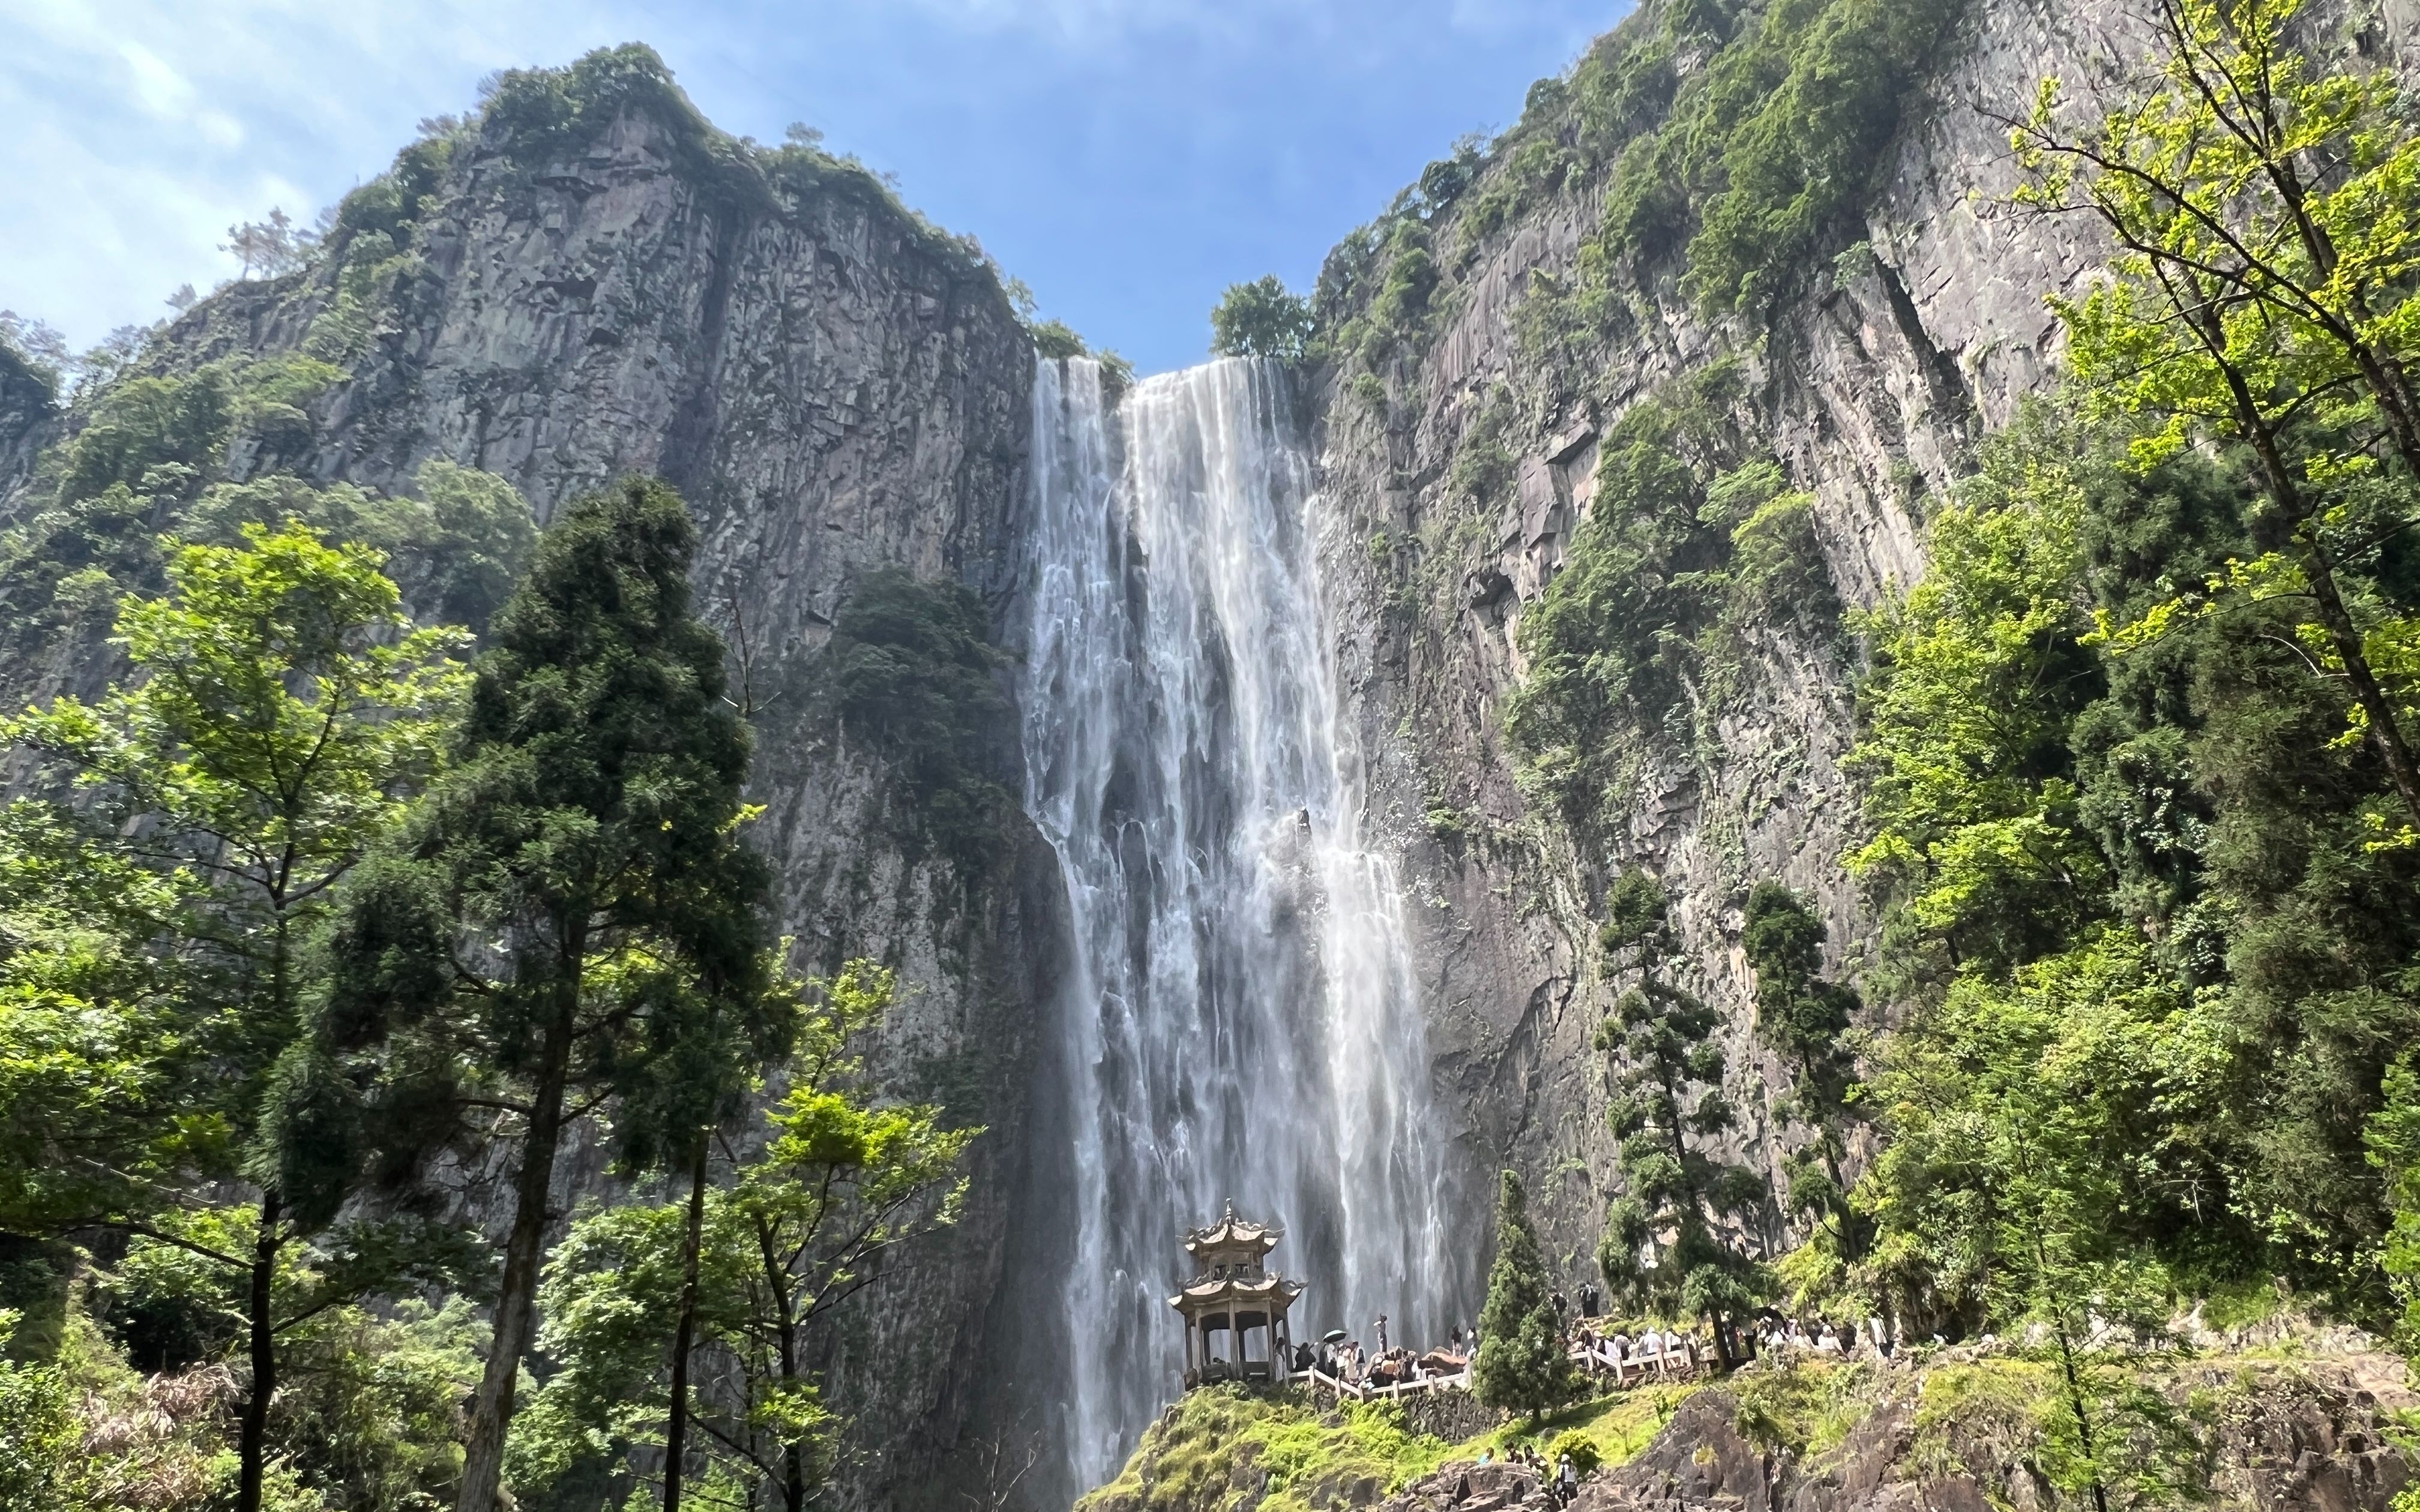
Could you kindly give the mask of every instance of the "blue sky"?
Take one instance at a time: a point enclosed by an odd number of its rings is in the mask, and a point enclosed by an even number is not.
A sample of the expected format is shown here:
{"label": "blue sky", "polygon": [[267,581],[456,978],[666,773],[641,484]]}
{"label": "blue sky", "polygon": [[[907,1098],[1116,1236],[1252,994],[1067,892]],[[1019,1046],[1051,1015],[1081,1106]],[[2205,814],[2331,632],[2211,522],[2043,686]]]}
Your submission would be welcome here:
{"label": "blue sky", "polygon": [[1306,289],[1326,250],[1464,132],[1509,125],[1531,80],[1559,69],[1627,8],[1622,0],[0,0],[0,306],[52,322],[82,347],[118,324],[158,317],[166,293],[187,280],[205,289],[236,270],[216,246],[231,223],[282,206],[302,220],[383,166],[421,116],[467,109],[481,77],[501,67],[562,62],[592,46],[640,39],[659,48],[706,113],[725,129],[774,142],[794,119],[823,129],[829,146],[896,175],[905,198],[954,231],[973,234],[1058,316],[1151,372],[1198,360],[1206,345],[1206,312],[1225,285],[1273,270]]}

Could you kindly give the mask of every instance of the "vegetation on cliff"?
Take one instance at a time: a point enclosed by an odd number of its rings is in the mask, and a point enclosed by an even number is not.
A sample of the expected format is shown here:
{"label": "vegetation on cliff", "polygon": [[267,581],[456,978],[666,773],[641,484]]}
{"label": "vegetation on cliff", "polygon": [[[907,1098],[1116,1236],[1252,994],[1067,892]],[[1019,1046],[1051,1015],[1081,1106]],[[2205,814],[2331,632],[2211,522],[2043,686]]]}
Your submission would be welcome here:
{"label": "vegetation on cliff", "polygon": [[[1828,980],[1823,927],[1806,901],[1728,855],[1714,908],[1754,979],[1758,1036],[1789,1081],[1771,1107],[1785,1188],[1704,1217],[1750,1251],[1798,1246],[1733,1299],[1894,1320],[1904,1337],[2017,1337],[2069,1489],[2117,1496],[2152,1410],[2137,1377],[2195,1299],[2286,1299],[2380,1334],[2411,1327],[2420,944],[2413,936],[2414,519],[2420,499],[2410,388],[2420,150],[2398,76],[2301,6],[2153,5],[2141,87],[2080,103],[2055,86],[1998,102],[2028,183],[2002,215],[2071,217],[2117,248],[2107,276],[2048,291],[2065,338],[2065,378],[1978,445],[1956,436],[1947,486],[1868,476],[1923,532],[1929,570],[1869,611],[1841,616],[1808,496],[1794,491],[1769,424],[1795,353],[1776,301],[1874,274],[1854,243],[1912,88],[1961,41],[1959,11],[1929,6],[1651,7],[1533,97],[1521,127],[1441,164],[1330,261],[1315,305],[1340,387],[1382,419],[1415,398],[1450,446],[1412,486],[1444,496],[1440,519],[1371,546],[1417,634],[1488,601],[1491,532],[1510,532],[1520,452],[1562,461],[1581,415],[1600,425],[1592,500],[1547,552],[1552,576],[1517,608],[1521,682],[1503,710],[1523,791],[1561,823],[1602,914],[1616,916],[1642,840],[1641,783],[1714,772],[1727,731],[1758,717],[1769,676],[1855,675],[1859,833],[1849,860],[1882,937],[1847,945],[1855,984]],[[1523,363],[1460,393],[1407,396],[1419,346],[1455,316],[1509,229],[1602,208],[1574,259],[1532,277],[1512,317]],[[1691,1244],[1666,1163],[1644,1164],[1628,1140],[1599,1177],[1622,1194],[1606,1216],[1605,1273],[1620,1284]],[[1607,1128],[1636,1135],[1637,1083],[1687,1046],[1634,1008],[1607,1024],[1611,1057]],[[1439,838],[1530,836],[1430,798]],[[1662,1100],[1683,1115],[1728,1085],[1713,1059]],[[1643,995],[1662,979],[1612,930],[1604,959]],[[1638,344],[1679,371],[1637,393]]]}
{"label": "vegetation on cliff", "polygon": [[1230,1384],[1189,1392],[1149,1428],[1117,1478],[1078,1502],[1080,1512],[1307,1512],[1379,1504],[1447,1466],[1487,1456],[1500,1460],[1515,1443],[1558,1457],[1567,1451],[1590,1469],[1619,1466],[1644,1450],[1695,1386],[1654,1387],[1576,1402],[1559,1411],[1466,1434],[1451,1427],[1439,1431],[1414,1423],[1399,1404],[1344,1402],[1324,1409],[1300,1391],[1256,1391]]}
{"label": "vegetation on cliff", "polygon": [[[115,625],[132,675],[101,701],[60,698],[7,724],[12,743],[60,764],[75,787],[0,810],[0,1278],[11,1358],[0,1386],[25,1424],[0,1459],[0,1482],[27,1512],[162,1504],[309,1509],[490,1505],[509,1444],[520,1490],[628,1489],[640,1450],[673,1503],[683,1469],[798,1506],[830,1471],[832,1420],[814,1382],[816,1344],[888,1249],[954,1219],[956,1168],[976,1130],[944,1130],[937,1107],[881,1107],[848,1047],[892,1002],[891,978],[868,963],[823,985],[790,980],[764,930],[765,865],[742,844],[749,735],[724,694],[725,647],[688,611],[691,521],[670,489],[640,480],[565,506],[467,669],[468,631],[415,625],[375,548],[326,539],[299,515],[368,530],[397,517],[485,525],[510,491],[458,470],[422,474],[427,500],[382,501],[273,478],[188,490],[183,523],[233,537],[162,545],[163,592],[120,596]],[[588,1118],[626,1175],[667,1174],[671,1199],[585,1217],[557,1247],[548,1227],[552,1166]],[[502,1275],[459,1216],[458,1186],[484,1164],[513,1192]],[[499,559],[466,548],[431,599],[481,601]],[[507,1435],[543,1319],[535,1426]],[[765,1075],[787,1089],[756,1132]]]}

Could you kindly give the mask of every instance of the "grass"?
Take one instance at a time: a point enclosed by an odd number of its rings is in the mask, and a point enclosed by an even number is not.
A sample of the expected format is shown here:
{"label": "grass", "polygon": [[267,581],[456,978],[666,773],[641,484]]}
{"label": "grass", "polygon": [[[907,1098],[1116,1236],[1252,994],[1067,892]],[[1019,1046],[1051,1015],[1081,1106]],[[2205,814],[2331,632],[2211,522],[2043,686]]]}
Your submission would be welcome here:
{"label": "grass", "polygon": [[1728,1382],[1738,1404],[1737,1420],[1741,1433],[1763,1448],[1805,1455],[1821,1454],[1838,1445],[1873,1408],[1874,1369],[1863,1363],[1786,1358],[1758,1369],[1741,1371]]}
{"label": "grass", "polygon": [[1547,1416],[1535,1427],[1520,1419],[1456,1444],[1445,1458],[1450,1460],[1475,1458],[1481,1450],[1490,1450],[1499,1458],[1516,1445],[1525,1443],[1542,1452],[1570,1434],[1594,1446],[1601,1467],[1617,1467],[1644,1450],[1665,1425],[1680,1403],[1699,1387],[1695,1383],[1669,1386],[1639,1387],[1619,1394],[1595,1397]]}
{"label": "grass", "polygon": [[1693,1386],[1641,1388],[1576,1404],[1534,1423],[1518,1419],[1456,1443],[1413,1429],[1394,1403],[1345,1403],[1323,1413],[1301,1393],[1257,1391],[1232,1384],[1192,1391],[1148,1431],[1119,1476],[1078,1504],[1081,1512],[1305,1512],[1387,1496],[1450,1463],[1474,1460],[1484,1451],[1500,1459],[1518,1443],[1542,1450],[1569,1439],[1588,1443],[1602,1466],[1620,1465],[1646,1448]]}

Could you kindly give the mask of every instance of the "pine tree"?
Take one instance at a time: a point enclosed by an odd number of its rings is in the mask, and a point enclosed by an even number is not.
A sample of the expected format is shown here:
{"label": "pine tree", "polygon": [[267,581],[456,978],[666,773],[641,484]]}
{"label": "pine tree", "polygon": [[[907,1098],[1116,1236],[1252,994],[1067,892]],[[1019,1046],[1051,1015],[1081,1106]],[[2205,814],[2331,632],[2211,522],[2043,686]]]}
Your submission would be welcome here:
{"label": "pine tree", "polygon": [[1575,1398],[1582,1382],[1566,1352],[1544,1264],[1527,1211],[1525,1192],[1517,1177],[1509,1170],[1502,1174],[1497,1212],[1497,1252],[1481,1320],[1481,1342],[1474,1369],[1474,1388],[1481,1403],[1528,1414],[1532,1420]]}
{"label": "pine tree", "polygon": [[1767,879],[1752,887],[1745,911],[1741,948],[1756,979],[1757,1030],[1763,1042],[1784,1059],[1793,1079],[1793,1090],[1779,1110],[1813,1131],[1815,1142],[1785,1162],[1790,1211],[1825,1222],[1841,1257],[1854,1261],[1864,1249],[1864,1222],[1849,1205],[1842,1167],[1851,1070],[1844,1041],[1857,1000],[1854,992],[1820,977],[1825,926],[1807,902],[1784,884]]}
{"label": "pine tree", "polygon": [[1761,1268],[1721,1235],[1718,1221],[1760,1208],[1770,1197],[1764,1181],[1745,1166],[1721,1162],[1706,1152],[1702,1142],[1732,1126],[1735,1117],[1722,1090],[1727,1059],[1713,1037],[1721,1023],[1714,1010],[1670,980],[1677,942],[1668,924],[1668,899],[1662,884],[1640,869],[1623,872],[1612,891],[1603,939],[1613,965],[1637,975],[1599,1034],[1599,1047],[1616,1053],[1618,1094],[1609,1108],[1625,1193],[1612,1207],[1599,1252],[1600,1266],[1614,1292],[1631,1304],[1706,1319],[1726,1369],[1735,1358],[1730,1331],[1764,1290]]}
{"label": "pine tree", "polygon": [[[573,1121],[623,1099],[638,1111],[668,1085],[651,1070],[680,1055],[718,1056],[721,1037],[752,1038],[737,1018],[710,1027],[707,1015],[758,1013],[768,999],[762,907],[768,871],[738,841],[750,732],[726,701],[723,643],[691,614],[689,578],[696,530],[679,497],[659,482],[633,479],[566,504],[542,537],[529,574],[493,623],[493,649],[480,658],[453,773],[418,810],[405,840],[357,878],[334,946],[334,980],[323,1030],[328,1047],[361,1070],[353,1124],[368,1156],[390,1176],[408,1169],[468,1113],[484,1115],[483,1138],[519,1132],[511,1212],[486,1375],[473,1404],[460,1497],[463,1512],[494,1512],[520,1363],[531,1348],[555,1159]],[[712,1116],[706,1105],[642,1119],[675,1156],[694,1156],[694,1134],[672,1126]]]}

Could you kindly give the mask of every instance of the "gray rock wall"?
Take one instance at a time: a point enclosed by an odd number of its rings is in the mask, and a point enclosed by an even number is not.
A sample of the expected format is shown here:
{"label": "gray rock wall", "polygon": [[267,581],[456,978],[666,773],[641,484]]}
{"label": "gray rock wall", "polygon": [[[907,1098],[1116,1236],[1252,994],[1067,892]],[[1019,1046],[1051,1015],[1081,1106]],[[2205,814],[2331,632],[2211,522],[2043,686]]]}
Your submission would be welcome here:
{"label": "gray rock wall", "polygon": [[[842,1479],[846,1505],[887,1505],[900,1487],[922,1488],[970,1411],[963,1361],[982,1345],[1022,1161],[1035,1007],[1059,929],[1057,872],[1019,816],[981,874],[962,874],[904,842],[877,765],[844,739],[816,688],[815,659],[855,579],[876,566],[965,582],[1004,615],[1016,582],[1032,348],[993,273],[974,256],[867,193],[845,186],[783,205],[735,196],[681,163],[675,125],[631,110],[579,157],[530,171],[487,143],[459,154],[413,244],[421,262],[343,379],[312,404],[308,440],[237,441],[227,471],[239,478],[276,470],[396,492],[432,456],[500,473],[523,490],[542,521],[566,498],[628,473],[660,473],[682,490],[701,523],[700,609],[750,649],[749,681],[759,702],[756,833],[777,864],[783,931],[800,940],[800,969],[825,971],[850,955],[879,956],[900,970],[907,995],[874,1059],[903,1094],[947,1096],[953,1115],[993,1130],[978,1144],[965,1221],[949,1235],[899,1255],[885,1284],[864,1294],[828,1365],[828,1390],[859,1427]],[[297,351],[337,296],[326,265],[279,281],[237,285],[181,316],[145,359],[147,371],[177,373],[220,358]],[[56,423],[19,415],[13,388],[0,415],[0,516],[23,513],[31,447],[54,436]],[[615,1192],[592,1148],[564,1162],[561,1207]],[[63,649],[79,666],[73,683],[100,674],[96,643]]]}
{"label": "gray rock wall", "polygon": [[[2140,64],[2148,35],[2130,8],[1990,0],[1972,6],[1947,60],[1908,114],[1862,229],[1867,252],[1812,270],[1766,327],[1703,316],[1664,277],[1626,291],[1636,316],[1623,341],[1549,361],[1524,354],[1518,321],[1535,273],[1571,285],[1604,185],[1577,183],[1491,238],[1466,270],[1441,255],[1435,305],[1449,314],[1416,361],[1392,366],[1383,413],[1331,372],[1317,402],[1326,570],[1343,609],[1340,654],[1376,774],[1372,801],[1410,862],[1442,1100],[1466,1124],[1474,1166],[1516,1165],[1528,1177],[1546,1247],[1573,1285],[1590,1276],[1614,1168],[1603,1057],[1589,1043],[1614,997],[1595,941],[1604,887],[1624,864],[1644,864],[1671,883],[1697,992],[1728,1013],[1731,1089],[1744,1119],[1740,1149],[1775,1168],[1793,1138],[1770,1115],[1782,1074],[1752,1039],[1752,982],[1737,946],[1743,903],[1752,882],[1775,876],[1814,895],[1831,925],[1833,967],[1853,970],[1874,928],[1842,866],[1858,801],[1839,764],[1854,740],[1854,646],[1771,627],[1751,646],[1745,694],[1714,719],[1712,740],[1674,736],[1650,757],[1610,844],[1592,849],[1517,788],[1501,715],[1522,671],[1516,627],[1555,573],[1593,491],[1598,437],[1657,384],[1733,353],[1743,360],[1760,438],[1815,499],[1814,520],[1830,577],[1846,604],[1869,607],[1923,571],[1919,505],[1968,471],[1978,439],[2056,379],[2059,341],[2044,295],[2072,289],[2099,267],[2103,247],[2087,223],[2024,215],[2004,205],[2018,174],[1998,113],[2023,112],[2042,76],[2058,76],[2087,101]],[[1475,420],[1488,404],[1510,405],[1516,478],[1500,499],[1476,506],[1450,485]],[[2420,10],[2394,5],[2377,15],[2328,8],[2312,23],[2322,46],[2410,64],[2420,45]],[[1452,245],[1451,212],[1436,222],[1436,244]]]}

